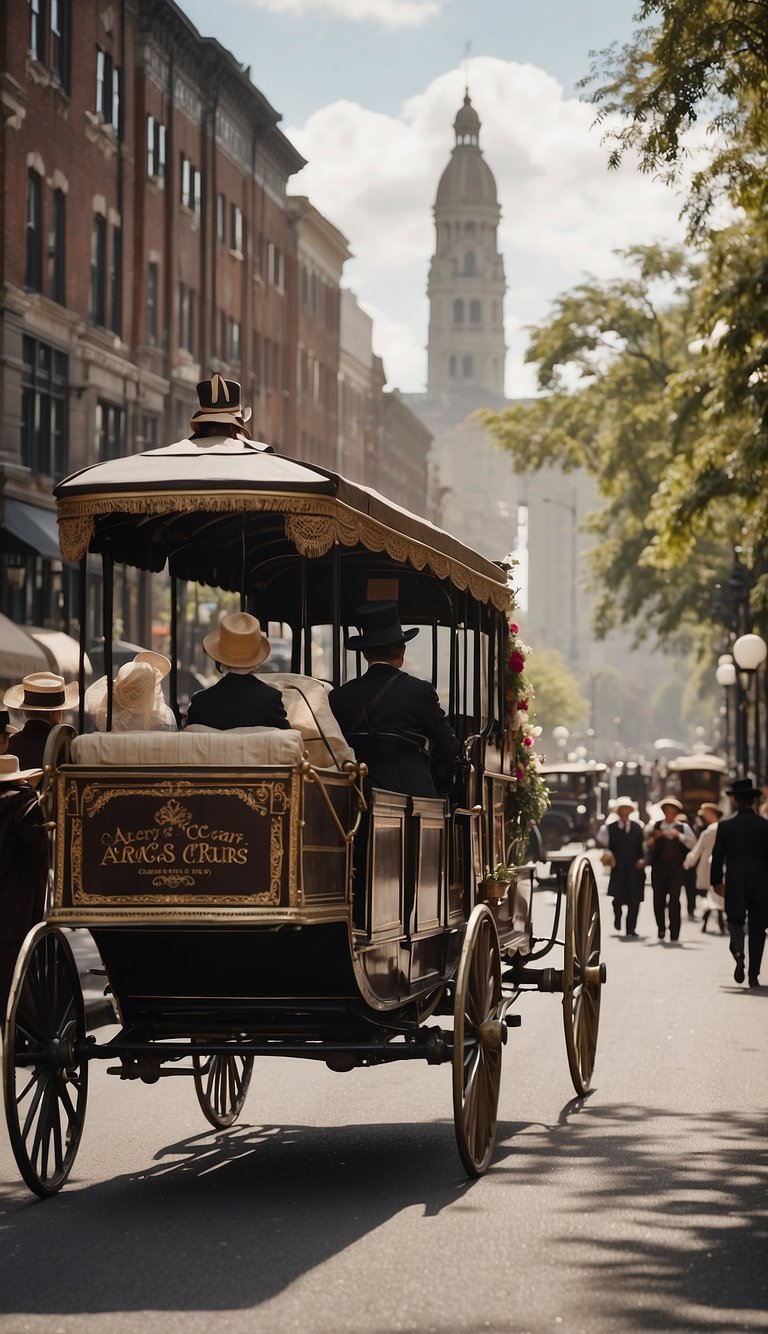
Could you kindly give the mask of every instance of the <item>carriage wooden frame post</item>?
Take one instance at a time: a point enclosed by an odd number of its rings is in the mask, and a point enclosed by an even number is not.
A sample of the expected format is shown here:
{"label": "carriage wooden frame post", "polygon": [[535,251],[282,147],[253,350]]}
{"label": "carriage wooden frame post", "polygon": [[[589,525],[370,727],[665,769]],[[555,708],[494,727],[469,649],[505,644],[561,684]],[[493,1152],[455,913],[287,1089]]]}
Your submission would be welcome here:
{"label": "carriage wooden frame post", "polygon": [[[285,627],[292,644],[291,672],[270,679],[281,687],[292,730],[111,734],[111,691],[104,734],[65,726],[54,730],[46,759],[46,796],[55,827],[55,890],[48,918],[30,933],[18,958],[4,1029],[4,1096],[11,1142],[23,1179],[43,1198],[61,1189],[72,1167],[85,1119],[89,1064],[100,1059],[122,1078],[152,1082],[170,1073],[191,1075],[203,1113],[214,1126],[229,1127],[242,1109],[256,1056],[303,1056],[337,1070],[407,1059],[452,1063],[455,1130],[461,1159],[471,1176],[486,1170],[494,1148],[503,1045],[520,1018],[513,1004],[524,989],[561,993],[569,1063],[576,1090],[584,1093],[593,1074],[603,970],[596,884],[589,860],[578,857],[558,876],[566,907],[562,969],[532,967],[557,941],[535,941],[532,919],[533,867],[514,867],[507,894],[482,899],[483,867],[508,861],[506,833],[515,821],[516,781],[504,725],[504,670],[510,595],[505,571],[434,526],[338,475],[275,454],[249,441],[212,439],[177,444],[86,468],[56,486],[61,552],[81,570],[81,700],[88,628],[94,621],[88,565],[101,557],[104,593],[98,613],[110,681],[115,591],[131,579],[166,578],[171,586],[171,695],[174,708],[182,586],[189,581],[240,594],[240,607]],[[342,646],[355,606],[373,596],[397,601],[402,623],[420,627],[421,655],[460,738],[463,760],[445,798],[417,798],[364,788],[365,771],[340,736],[327,703],[327,688],[360,667]],[[100,954],[120,1023],[101,1041],[88,1033],[80,983],[65,927],[88,927]],[[320,642],[324,653],[323,682],[312,674]]]}

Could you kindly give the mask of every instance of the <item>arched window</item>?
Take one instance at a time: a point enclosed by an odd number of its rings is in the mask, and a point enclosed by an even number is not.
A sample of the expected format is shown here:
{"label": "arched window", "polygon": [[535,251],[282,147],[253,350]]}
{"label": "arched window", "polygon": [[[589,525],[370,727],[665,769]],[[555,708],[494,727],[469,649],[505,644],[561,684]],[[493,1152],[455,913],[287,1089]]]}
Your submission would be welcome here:
{"label": "arched window", "polygon": [[464,301],[461,299],[455,299],[453,305],[453,322],[459,324],[464,322]]}
{"label": "arched window", "polygon": [[467,276],[473,276],[477,273],[476,264],[476,259],[475,252],[471,250],[465,251],[464,260],[463,273]]}
{"label": "arched window", "polygon": [[463,378],[470,378],[473,374],[473,359],[471,355],[465,355],[462,360],[462,372]]}
{"label": "arched window", "polygon": [[480,324],[482,319],[482,310],[480,300],[473,299],[470,303],[470,323],[475,324]]}
{"label": "arched window", "polygon": [[456,378],[456,359],[455,355],[451,355],[449,359],[449,378],[454,379]]}

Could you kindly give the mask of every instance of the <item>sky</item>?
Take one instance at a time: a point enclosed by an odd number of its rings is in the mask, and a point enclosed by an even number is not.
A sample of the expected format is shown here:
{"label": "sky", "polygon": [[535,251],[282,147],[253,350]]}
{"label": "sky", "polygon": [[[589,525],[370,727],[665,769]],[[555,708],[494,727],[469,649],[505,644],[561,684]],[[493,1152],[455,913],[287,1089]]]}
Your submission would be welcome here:
{"label": "sky", "polygon": [[508,287],[504,318],[508,347],[506,393],[513,398],[535,391],[534,370],[525,364],[526,326],[545,320],[556,298],[588,274],[603,279],[620,275],[624,265],[616,250],[648,241],[681,241],[680,201],[666,186],[628,166],[611,173],[592,108],[582,100],[577,83],[590,70],[590,51],[629,40],[638,0],[348,0],[216,0],[181,0],[180,6],[204,36],[213,36],[250,70],[251,79],[282,116],[281,127],[309,163],[289,184],[289,193],[304,194],[346,235],[352,254],[342,278],[374,321],[374,349],[383,359],[389,385],[411,393],[425,388],[428,309],[426,282],[435,239],[432,207],[438,182],[454,145],[453,121],[463,99],[465,80],[482,123],[479,143],[496,178],[502,213],[499,237]]}

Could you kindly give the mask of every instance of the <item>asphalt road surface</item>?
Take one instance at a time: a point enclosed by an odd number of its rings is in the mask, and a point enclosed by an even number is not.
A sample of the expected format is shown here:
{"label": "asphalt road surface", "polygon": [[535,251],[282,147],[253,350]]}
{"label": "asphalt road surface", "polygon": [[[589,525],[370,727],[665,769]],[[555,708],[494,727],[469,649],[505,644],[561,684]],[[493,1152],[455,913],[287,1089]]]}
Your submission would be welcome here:
{"label": "asphalt road surface", "polygon": [[[564,1045],[560,996],[532,995],[522,1000],[523,1027],[512,1031],[504,1055],[497,1153],[484,1179],[470,1183],[463,1174],[453,1139],[450,1068],[408,1063],[337,1075],[311,1062],[258,1060],[241,1122],[225,1133],[206,1127],[189,1079],[165,1079],[153,1087],[121,1082],[94,1063],[84,1137],[71,1179],[59,1197],[40,1203],[20,1183],[4,1129],[0,1136],[0,1330],[20,1334],[263,1334],[480,1334],[628,1334],[632,1331],[763,1332],[768,1326],[768,987],[755,992],[734,984],[726,940],[685,920],[680,945],[659,944],[647,896],[635,941],[614,934],[609,902],[601,895],[607,975],[594,1091],[584,1100],[572,1096]],[[538,891],[535,906],[538,935],[551,908],[552,894]]]}

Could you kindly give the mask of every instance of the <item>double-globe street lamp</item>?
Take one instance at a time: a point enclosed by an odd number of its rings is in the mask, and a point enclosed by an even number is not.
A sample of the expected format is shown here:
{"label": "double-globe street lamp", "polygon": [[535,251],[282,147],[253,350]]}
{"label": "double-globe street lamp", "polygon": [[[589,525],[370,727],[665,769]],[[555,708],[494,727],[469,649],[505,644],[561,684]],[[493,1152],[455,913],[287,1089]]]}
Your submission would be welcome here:
{"label": "double-globe street lamp", "polygon": [[[746,777],[750,770],[751,758],[754,758],[755,781],[759,783],[761,778],[761,750],[760,693],[757,687],[757,676],[768,655],[768,647],[762,637],[754,633],[747,633],[736,639],[733,645],[733,656],[738,679],[740,726],[742,734],[742,750],[743,772]],[[753,701],[753,721],[754,755],[750,757],[749,732],[749,709],[752,680],[756,683]]]}

